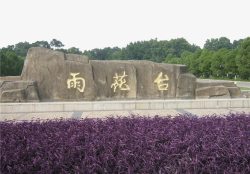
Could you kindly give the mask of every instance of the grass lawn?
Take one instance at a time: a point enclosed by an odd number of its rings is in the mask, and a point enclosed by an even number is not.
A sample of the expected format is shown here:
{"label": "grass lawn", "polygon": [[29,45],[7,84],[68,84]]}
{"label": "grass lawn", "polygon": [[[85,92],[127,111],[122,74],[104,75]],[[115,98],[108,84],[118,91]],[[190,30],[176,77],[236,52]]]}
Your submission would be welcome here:
{"label": "grass lawn", "polygon": [[244,87],[240,87],[241,90],[249,90],[250,92],[250,88]]}

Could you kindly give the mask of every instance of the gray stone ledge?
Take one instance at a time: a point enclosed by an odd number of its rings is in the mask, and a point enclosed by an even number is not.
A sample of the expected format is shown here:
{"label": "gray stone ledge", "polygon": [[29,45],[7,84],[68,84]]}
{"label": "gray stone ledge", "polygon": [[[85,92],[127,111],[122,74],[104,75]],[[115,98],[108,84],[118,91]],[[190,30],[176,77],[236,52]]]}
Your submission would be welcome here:
{"label": "gray stone ledge", "polygon": [[29,103],[0,103],[0,113],[20,113],[43,112],[69,112],[82,111],[86,112],[99,111],[122,111],[145,110],[157,110],[182,109],[221,109],[226,108],[224,109],[231,108],[250,108],[250,98],[244,99],[208,99],[186,100],[140,100],[118,101],[105,101],[83,102],[51,102]]}

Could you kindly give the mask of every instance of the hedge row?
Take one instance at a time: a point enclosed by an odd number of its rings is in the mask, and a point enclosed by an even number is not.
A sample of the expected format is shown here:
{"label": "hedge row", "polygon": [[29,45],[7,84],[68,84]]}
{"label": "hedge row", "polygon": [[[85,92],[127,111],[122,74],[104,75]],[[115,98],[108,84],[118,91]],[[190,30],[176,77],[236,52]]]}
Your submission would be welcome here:
{"label": "hedge row", "polygon": [[250,114],[243,114],[231,114],[223,116],[198,117],[185,115],[173,118],[156,116],[153,118],[134,116],[102,119],[64,120],[57,120],[41,122],[37,121],[31,122],[0,122],[1,169],[0,173],[92,173],[191,173],[250,173]]}

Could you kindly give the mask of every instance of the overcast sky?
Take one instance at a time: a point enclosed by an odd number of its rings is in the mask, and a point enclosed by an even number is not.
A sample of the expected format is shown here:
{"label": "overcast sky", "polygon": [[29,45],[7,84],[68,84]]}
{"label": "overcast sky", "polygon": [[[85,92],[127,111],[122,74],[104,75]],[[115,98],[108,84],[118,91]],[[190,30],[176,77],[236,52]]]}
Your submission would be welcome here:
{"label": "overcast sky", "polygon": [[0,0],[0,47],[3,47],[20,42],[27,41],[31,43],[40,40],[50,41],[55,38],[63,42],[67,48],[75,46],[83,50],[116,46],[123,47],[132,42],[158,38],[158,40],[168,40],[176,38],[183,37],[193,44],[203,46],[206,40],[212,38],[217,38],[223,36],[227,37],[231,40],[240,39],[250,36],[250,0]]}

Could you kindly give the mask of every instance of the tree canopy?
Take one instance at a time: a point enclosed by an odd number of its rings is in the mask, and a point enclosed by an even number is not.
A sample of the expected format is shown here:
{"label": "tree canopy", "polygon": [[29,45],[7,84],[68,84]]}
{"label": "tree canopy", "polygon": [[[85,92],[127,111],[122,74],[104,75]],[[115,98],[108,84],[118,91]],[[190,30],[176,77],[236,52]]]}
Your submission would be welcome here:
{"label": "tree canopy", "polygon": [[152,39],[148,41],[141,41],[130,43],[125,48],[113,47],[114,48],[108,47],[102,49],[96,48],[95,49],[82,51],[76,47],[65,49],[64,44],[60,41],[54,38],[51,42],[45,41],[37,41],[33,43],[24,42],[20,42],[14,45],[11,45],[0,49],[1,71],[1,76],[14,75],[20,75],[25,57],[29,48],[34,47],[42,47],[62,51],[65,53],[76,54],[82,54],[87,55],[90,59],[105,60],[148,60],[157,62],[161,62],[177,64],[184,64],[188,66],[189,70],[197,76],[207,78],[211,77],[226,78],[231,78],[238,77],[242,79],[250,79],[250,38],[235,40],[232,43],[227,37],[216,38],[208,39],[202,48],[192,44],[183,38],[179,38],[175,39],[158,41],[157,39]]}
{"label": "tree canopy", "polygon": [[204,49],[213,50],[211,51],[216,51],[223,48],[228,49],[230,49],[234,46],[233,45],[228,38],[224,37],[219,37],[221,38],[212,39],[208,39],[205,44],[204,47]]}
{"label": "tree canopy", "polygon": [[64,47],[64,44],[60,41],[56,39],[52,39],[51,43],[50,41],[50,46],[55,48],[59,48]]}

